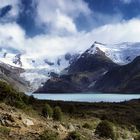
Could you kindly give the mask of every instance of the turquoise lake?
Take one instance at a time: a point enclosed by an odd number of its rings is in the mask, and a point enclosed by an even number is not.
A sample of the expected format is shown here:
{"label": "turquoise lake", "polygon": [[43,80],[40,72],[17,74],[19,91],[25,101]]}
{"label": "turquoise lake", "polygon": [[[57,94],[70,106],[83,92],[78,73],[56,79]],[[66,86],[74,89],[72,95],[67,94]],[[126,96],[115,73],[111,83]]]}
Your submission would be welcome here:
{"label": "turquoise lake", "polygon": [[118,102],[127,101],[133,99],[140,99],[140,94],[116,94],[112,93],[114,94],[108,93],[109,94],[95,93],[84,93],[86,94],[82,93],[83,94],[79,93],[66,94],[62,93],[64,94],[57,93],[59,94],[43,94],[37,93],[33,94],[31,93],[27,93],[27,95],[33,95],[35,98],[40,99],[51,100],[68,101],[85,102]]}

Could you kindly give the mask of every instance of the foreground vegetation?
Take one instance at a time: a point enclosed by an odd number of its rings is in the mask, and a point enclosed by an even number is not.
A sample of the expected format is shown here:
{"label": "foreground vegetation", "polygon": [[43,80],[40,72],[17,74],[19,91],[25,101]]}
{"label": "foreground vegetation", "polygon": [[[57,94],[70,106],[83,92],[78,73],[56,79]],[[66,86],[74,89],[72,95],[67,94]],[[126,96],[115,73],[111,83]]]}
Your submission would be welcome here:
{"label": "foreground vegetation", "polygon": [[63,140],[105,140],[109,139],[116,140],[126,140],[130,139],[139,140],[140,138],[140,100],[132,100],[127,102],[117,103],[88,103],[66,102],[54,101],[36,100],[33,96],[27,97],[24,93],[20,93],[15,90],[8,84],[0,80],[0,139],[15,140],[22,139],[23,137],[28,140]]}

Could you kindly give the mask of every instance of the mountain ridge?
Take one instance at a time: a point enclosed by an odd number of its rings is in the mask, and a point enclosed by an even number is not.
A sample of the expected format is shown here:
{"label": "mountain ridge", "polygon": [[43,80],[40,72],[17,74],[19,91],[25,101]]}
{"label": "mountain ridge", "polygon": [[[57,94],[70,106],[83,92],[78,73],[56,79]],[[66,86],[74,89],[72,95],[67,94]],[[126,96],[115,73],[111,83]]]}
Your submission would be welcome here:
{"label": "mountain ridge", "polygon": [[[22,68],[26,71],[20,74],[20,77],[29,82],[31,86],[31,90],[34,91],[40,86],[46,82],[44,81],[46,81],[52,77],[50,73],[55,73],[59,75],[64,75],[68,73],[70,73],[70,71],[76,72],[76,69],[77,65],[73,66],[75,61],[82,56],[84,52],[89,54],[88,56],[90,61],[90,55],[94,54],[99,48],[103,53],[103,55],[107,56],[110,60],[119,65],[124,65],[129,63],[133,61],[133,60],[136,56],[140,55],[140,43],[135,43],[127,42],[111,45],[113,44],[105,44],[95,41],[92,46],[88,49],[80,52],[76,51],[74,53],[70,52],[64,54],[60,56],[56,56],[55,58],[50,58],[46,56],[43,56],[39,58],[32,56],[27,55],[27,52],[22,50],[18,50],[11,47],[0,47],[0,51],[1,53],[0,57],[2,62],[9,65],[20,68]],[[83,71],[87,67],[82,67]],[[70,70],[68,72],[68,67],[70,67]],[[71,67],[74,67],[72,71]],[[86,63],[88,62],[83,62]]]}
{"label": "mountain ridge", "polygon": [[[65,93],[82,92],[88,90],[88,85],[89,87],[91,83],[94,82],[100,78],[105,72],[114,67],[117,67],[118,65],[114,63],[111,59],[106,56],[105,53],[98,48],[94,48],[94,46],[91,46],[89,50],[88,48],[84,53],[79,56],[77,60],[72,63],[71,64],[67,69],[68,72],[66,74],[58,76],[59,77],[53,77],[45,82],[46,83],[35,92],[48,93]],[[94,53],[91,53],[92,52]]]}

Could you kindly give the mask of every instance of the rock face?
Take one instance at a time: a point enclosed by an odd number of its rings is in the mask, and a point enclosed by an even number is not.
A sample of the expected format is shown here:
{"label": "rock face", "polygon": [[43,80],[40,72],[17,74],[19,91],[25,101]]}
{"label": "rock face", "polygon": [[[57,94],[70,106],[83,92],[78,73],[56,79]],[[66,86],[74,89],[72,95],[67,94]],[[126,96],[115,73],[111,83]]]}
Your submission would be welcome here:
{"label": "rock face", "polygon": [[70,123],[68,125],[69,132],[70,130],[71,132],[75,131],[75,127]]}
{"label": "rock face", "polygon": [[29,86],[29,83],[22,78],[21,79],[20,74],[24,72],[24,69],[11,66],[4,63],[0,63],[0,79],[5,81],[9,83],[16,89],[19,91],[27,91]]}
{"label": "rock face", "polygon": [[15,65],[20,65],[18,66],[22,67],[21,56],[21,54],[18,54],[14,57],[13,62]]}
{"label": "rock face", "polygon": [[24,125],[28,127],[29,126],[30,126],[34,125],[33,121],[31,119],[25,118],[22,120]]}
{"label": "rock face", "polygon": [[44,85],[44,86],[40,88],[35,92],[38,93],[63,93],[68,92],[66,93],[75,92],[79,92],[81,91],[78,86],[71,82],[71,76],[67,77],[68,76],[63,76],[65,77],[53,78],[49,79]]}
{"label": "rock face", "polygon": [[139,93],[140,91],[140,85],[139,87],[140,79],[140,56],[136,57],[132,62],[126,65],[120,65],[120,66],[116,64],[105,55],[105,53],[98,48],[94,48],[94,44],[90,49],[86,50],[82,55],[67,68],[68,73],[65,75],[61,75],[50,79],[40,88],[35,92],[48,93],[59,93],[90,92],[98,92],[125,93]]}
{"label": "rock face", "polygon": [[136,57],[131,63],[124,66],[120,66],[113,69],[109,71],[98,81],[96,83],[93,89],[94,90],[104,92],[115,92],[132,93],[139,93],[140,91],[140,85],[139,87],[140,79],[140,56],[138,57]]}
{"label": "rock face", "polygon": [[4,126],[11,126],[9,127],[13,126],[13,124],[15,121],[12,115],[5,113],[7,114],[1,114],[0,117],[0,124]]}
{"label": "rock face", "polygon": [[71,64],[67,69],[68,72],[64,75],[61,75],[57,77],[54,77],[50,79],[41,87],[35,92],[38,93],[66,93],[83,92],[88,91],[90,90],[90,86],[92,85],[99,79],[109,70],[113,68],[119,66],[116,64],[110,59],[105,55],[105,53],[98,48],[94,48],[94,44],[90,49],[86,50],[77,60],[72,62]]}
{"label": "rock face", "polygon": [[97,46],[95,49],[93,44],[90,49],[86,50],[80,57],[77,61],[74,62],[69,66],[68,71],[70,73],[88,72],[93,72],[98,70],[103,69],[107,70],[114,67],[115,66],[116,66],[118,65],[114,63],[111,59],[107,57],[103,51],[101,51]]}

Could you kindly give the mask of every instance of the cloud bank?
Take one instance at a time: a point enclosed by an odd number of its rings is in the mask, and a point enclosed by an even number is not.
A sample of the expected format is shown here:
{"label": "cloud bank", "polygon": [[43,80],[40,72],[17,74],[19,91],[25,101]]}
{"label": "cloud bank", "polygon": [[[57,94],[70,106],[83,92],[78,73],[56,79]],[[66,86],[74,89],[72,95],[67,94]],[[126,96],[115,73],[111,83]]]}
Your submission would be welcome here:
{"label": "cloud bank", "polygon": [[52,34],[72,33],[76,33],[77,32],[77,28],[75,23],[74,22],[75,19],[81,14],[88,16],[91,12],[91,11],[88,6],[87,3],[84,2],[84,0],[75,0],[77,1],[71,0],[67,0],[69,1],[63,0],[52,0],[54,1],[46,0],[36,0],[37,4],[37,14],[38,18],[37,18],[36,22],[41,25],[41,26],[45,24],[49,28],[49,32]]}
{"label": "cloud bank", "polygon": [[[45,34],[40,34],[33,37],[27,37],[24,29],[19,25],[16,22],[0,23],[0,46],[7,47],[12,47],[21,50],[25,51],[28,57],[35,57],[37,58],[46,56],[47,57],[54,58],[58,56],[67,52],[83,51],[91,46],[94,41],[98,41],[103,43],[107,43],[111,44],[123,42],[140,42],[140,18],[134,18],[130,20],[123,20],[119,23],[114,22],[109,24],[109,23],[101,26],[97,28],[94,28],[89,31],[84,30],[80,31],[78,30],[77,25],[75,21],[81,14],[88,17],[92,14],[94,14],[94,11],[90,9],[87,3],[83,0],[77,0],[76,2],[73,0],[65,1],[67,0],[52,0],[54,1],[46,0],[36,0],[33,2],[37,2],[36,15],[36,24],[45,28],[46,30]],[[12,2],[7,0],[7,3],[4,3],[5,0],[3,0],[3,4],[1,3],[1,7],[9,4],[13,5],[12,11],[10,11],[11,16],[18,16],[18,1],[14,0]],[[115,17],[112,18],[115,19]]]}

